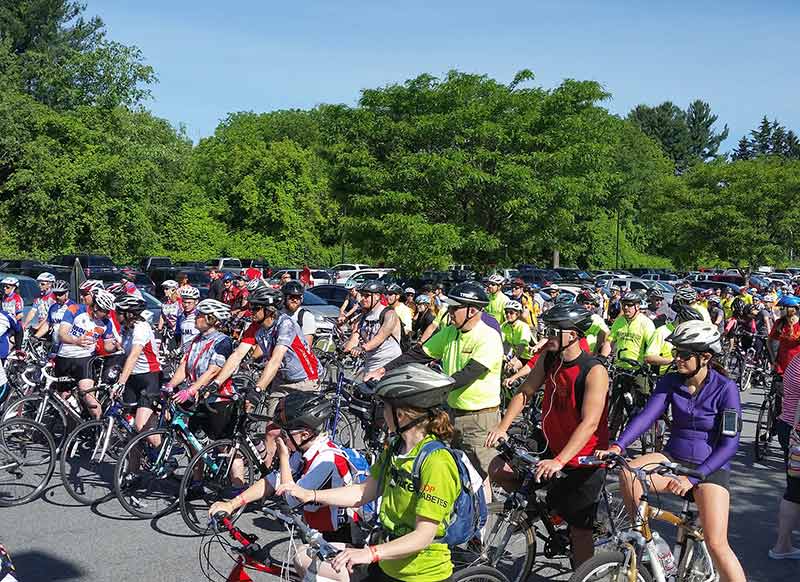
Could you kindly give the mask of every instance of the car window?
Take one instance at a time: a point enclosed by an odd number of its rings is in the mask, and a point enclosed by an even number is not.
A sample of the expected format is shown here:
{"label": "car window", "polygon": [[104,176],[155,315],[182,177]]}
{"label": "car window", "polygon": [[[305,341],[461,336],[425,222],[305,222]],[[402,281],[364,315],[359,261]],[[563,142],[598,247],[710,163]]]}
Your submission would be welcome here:
{"label": "car window", "polygon": [[338,264],[333,267],[332,270],[344,271],[348,271],[355,270],[355,268],[353,265],[345,264]]}
{"label": "car window", "polygon": [[25,305],[32,305],[33,301],[39,294],[38,282],[27,279],[21,279],[19,283],[19,293],[22,297]]}
{"label": "car window", "polygon": [[632,289],[646,289],[649,287],[642,282],[636,281],[635,281],[631,281],[630,284]]}
{"label": "car window", "polygon": [[225,259],[227,260],[223,260],[222,265],[223,268],[241,268],[241,262],[237,259]]}
{"label": "car window", "polygon": [[142,292],[142,295],[146,303],[146,308],[149,310],[157,309],[161,309],[161,302],[153,296],[146,292]]}
{"label": "car window", "polygon": [[316,306],[327,305],[327,302],[313,293],[308,291],[304,291],[303,298],[303,304],[310,306]]}
{"label": "car window", "polygon": [[329,274],[325,271],[318,270],[316,271],[312,271],[310,275],[314,278],[327,279],[329,278]]}

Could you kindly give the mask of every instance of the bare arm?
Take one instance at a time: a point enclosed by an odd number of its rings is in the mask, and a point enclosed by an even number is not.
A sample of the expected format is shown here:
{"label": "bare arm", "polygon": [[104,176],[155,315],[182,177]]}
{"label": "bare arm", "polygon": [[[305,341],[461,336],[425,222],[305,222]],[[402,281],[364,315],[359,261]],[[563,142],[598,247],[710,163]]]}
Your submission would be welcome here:
{"label": "bare arm", "polygon": [[608,373],[603,365],[595,365],[590,371],[586,378],[584,400],[581,411],[581,421],[562,450],[557,455],[563,464],[567,462],[580,452],[598,428],[604,411],[608,392]]}
{"label": "bare arm", "polygon": [[424,331],[422,335],[419,340],[419,343],[422,344],[426,342],[438,329],[438,325],[435,319]]}
{"label": "bare arm", "polygon": [[275,377],[279,369],[284,356],[288,350],[287,346],[279,345],[274,348],[270,359],[256,384],[256,388],[263,391],[269,386]]}
{"label": "bare arm", "polygon": [[253,344],[244,343],[240,343],[231,355],[227,359],[224,365],[216,377],[216,382],[221,384],[231,377],[235,373],[243,359],[244,359],[253,347]]}
{"label": "bare arm", "polygon": [[384,317],[384,321],[374,337],[363,345],[363,349],[366,351],[370,351],[379,347],[388,337],[392,335],[399,324],[399,321],[394,310],[389,310],[386,316]]}

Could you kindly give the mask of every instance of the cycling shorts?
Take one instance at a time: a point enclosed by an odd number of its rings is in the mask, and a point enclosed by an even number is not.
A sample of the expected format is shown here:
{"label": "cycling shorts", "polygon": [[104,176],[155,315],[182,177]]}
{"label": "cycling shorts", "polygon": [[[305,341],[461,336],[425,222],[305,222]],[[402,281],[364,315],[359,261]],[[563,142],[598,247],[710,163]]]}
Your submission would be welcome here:
{"label": "cycling shorts", "polygon": [[[717,485],[729,491],[730,491],[730,470],[720,469],[707,476],[705,481],[703,481],[700,485],[708,483]],[[695,469],[700,465],[673,458],[663,451],[661,453],[671,462],[677,463],[690,469]]]}
{"label": "cycling shorts", "polygon": [[55,362],[54,375],[58,377],[66,376],[79,381],[87,379],[93,379],[92,362],[95,356],[90,356],[74,358],[65,357],[61,356],[57,356]]}
{"label": "cycling shorts", "polygon": [[233,434],[235,428],[236,418],[236,403],[228,401],[220,401],[208,406],[214,412],[210,414],[202,403],[196,408],[195,412],[189,419],[189,429],[194,432],[201,428],[212,440],[224,438],[230,438]]}
{"label": "cycling shorts", "polygon": [[796,504],[800,504],[800,478],[792,477],[788,472],[788,460],[790,445],[790,440],[791,426],[781,419],[778,419],[776,425],[777,435],[783,450],[785,464],[787,468],[786,477],[786,488],[783,497],[783,499]]}
{"label": "cycling shorts", "polygon": [[161,372],[148,372],[140,374],[134,374],[129,377],[124,389],[123,400],[126,403],[136,403],[137,406],[154,409],[154,401],[158,401],[160,397],[160,384]]}
{"label": "cycling shorts", "polygon": [[555,483],[549,490],[547,494],[547,504],[561,516],[570,526],[581,529],[589,530],[593,528],[599,496],[605,479],[605,469],[562,469],[566,476]]}

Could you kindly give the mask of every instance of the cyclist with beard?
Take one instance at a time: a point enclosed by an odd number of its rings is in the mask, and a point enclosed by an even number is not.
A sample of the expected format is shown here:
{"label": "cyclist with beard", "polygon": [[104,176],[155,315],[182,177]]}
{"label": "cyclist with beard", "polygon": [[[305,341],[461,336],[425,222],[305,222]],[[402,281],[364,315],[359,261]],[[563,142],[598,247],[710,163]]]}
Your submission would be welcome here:
{"label": "cyclist with beard", "polygon": [[299,281],[291,280],[281,286],[281,292],[283,296],[283,308],[281,311],[292,318],[300,327],[308,345],[313,345],[315,335],[317,331],[317,325],[313,313],[302,307],[304,290],[302,285]]}
{"label": "cyclist with beard", "polygon": [[[673,478],[651,474],[651,491],[672,493],[682,496],[691,491],[697,505],[705,539],[713,562],[723,582],[744,582],[745,576],[736,556],[728,544],[727,535],[730,500],[729,487],[731,461],[738,448],[741,423],[741,407],[738,386],[715,365],[714,358],[723,353],[719,329],[704,321],[688,321],[678,325],[668,339],[672,343],[677,372],[664,375],[643,410],[632,419],[618,440],[607,450],[620,455],[669,409],[671,419],[670,438],[663,452],[646,454],[633,460],[630,464],[636,468],[662,462],[677,462],[707,475],[704,481],[684,476]],[[620,489],[630,514],[634,516],[642,490],[640,483],[626,470],[620,473]],[[723,428],[724,416],[735,417],[737,429]],[[597,456],[604,456],[607,451],[598,449]]]}
{"label": "cyclist with beard", "polygon": [[648,304],[644,312],[654,323],[656,327],[674,319],[675,315],[675,311],[665,303],[663,293],[658,287],[654,287],[648,290],[647,297]]}
{"label": "cyclist with beard", "polygon": [[[491,447],[501,438],[507,438],[507,430],[539,389],[544,389],[542,427],[552,458],[538,463],[536,478],[550,479],[563,470],[567,476],[548,493],[548,503],[562,515],[569,525],[575,562],[581,564],[593,555],[592,529],[599,495],[606,473],[601,469],[580,467],[578,457],[592,454],[595,449],[604,448],[608,442],[608,374],[600,359],[581,349],[580,340],[593,324],[592,313],[581,304],[558,304],[542,315],[547,340],[544,357],[539,358],[534,369],[512,399],[502,420],[486,437],[486,446]],[[499,457],[492,462],[491,474],[508,492],[520,487],[513,470]]]}

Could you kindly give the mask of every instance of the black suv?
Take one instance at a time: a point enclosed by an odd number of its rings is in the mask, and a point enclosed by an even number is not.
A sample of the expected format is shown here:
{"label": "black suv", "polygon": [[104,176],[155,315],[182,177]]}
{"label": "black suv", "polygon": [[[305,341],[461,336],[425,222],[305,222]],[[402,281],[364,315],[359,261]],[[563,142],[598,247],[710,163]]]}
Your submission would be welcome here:
{"label": "black suv", "polygon": [[78,259],[87,276],[90,276],[92,273],[114,271],[118,270],[117,266],[113,263],[109,257],[101,255],[94,255],[80,254],[78,255],[60,255],[53,258],[50,263],[54,265],[71,268],[74,265],[75,259]]}

